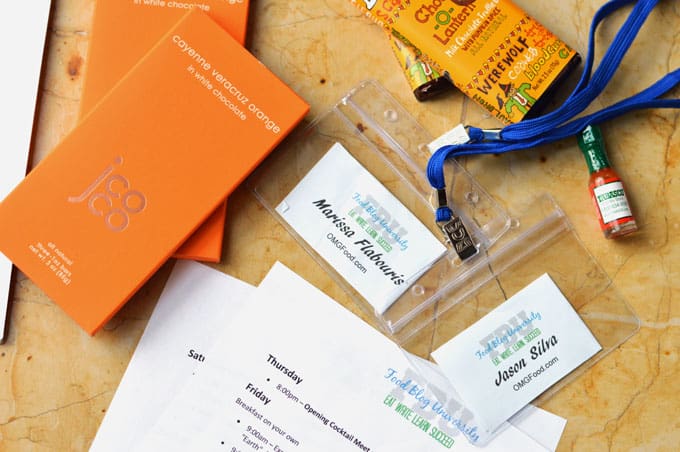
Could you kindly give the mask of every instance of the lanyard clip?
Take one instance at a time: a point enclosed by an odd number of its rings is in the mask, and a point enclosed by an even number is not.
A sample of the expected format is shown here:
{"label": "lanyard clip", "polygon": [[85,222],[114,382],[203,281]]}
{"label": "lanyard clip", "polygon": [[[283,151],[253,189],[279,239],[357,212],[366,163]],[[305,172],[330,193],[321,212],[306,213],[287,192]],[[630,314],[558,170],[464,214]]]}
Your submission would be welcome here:
{"label": "lanyard clip", "polygon": [[465,126],[465,131],[469,137],[469,141],[474,143],[485,142],[497,142],[502,141],[502,129],[498,128],[490,129],[483,129],[476,127],[467,125],[469,126]]}
{"label": "lanyard clip", "polygon": [[480,129],[482,133],[483,137],[483,141],[501,141],[502,139],[501,135],[502,129],[498,128],[494,128],[496,129]]}
{"label": "lanyard clip", "polygon": [[438,189],[437,192],[438,207],[447,209],[451,214],[449,219],[438,223],[444,234],[447,243],[452,246],[461,260],[461,262],[475,255],[478,251],[474,244],[470,235],[464,225],[461,219],[453,214],[448,206],[446,193],[446,189]]}
{"label": "lanyard clip", "polygon": [[454,249],[461,260],[461,262],[477,254],[478,250],[475,246],[461,219],[455,215],[450,220],[442,225],[441,228],[447,240],[446,240]]}

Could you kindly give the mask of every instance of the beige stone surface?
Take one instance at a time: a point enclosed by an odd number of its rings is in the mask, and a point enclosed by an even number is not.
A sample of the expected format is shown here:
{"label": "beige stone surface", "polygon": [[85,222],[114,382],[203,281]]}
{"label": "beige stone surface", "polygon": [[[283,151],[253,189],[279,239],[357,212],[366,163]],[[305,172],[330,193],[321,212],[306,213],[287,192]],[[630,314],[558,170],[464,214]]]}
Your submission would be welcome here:
{"label": "beige stone surface", "polygon": [[[598,228],[586,187],[587,169],[573,140],[501,157],[482,156],[461,161],[486,189],[507,207],[548,191],[567,214],[583,244],[597,260],[641,319],[640,331],[546,402],[543,407],[569,420],[558,450],[675,451],[680,445],[680,276],[680,129],[679,112],[639,111],[604,125],[611,161],[629,187],[629,196],[642,231],[622,241],[605,241]],[[21,274],[17,277],[8,342],[0,347],[0,451],[87,451],[170,271],[171,261],[154,276],[101,332],[90,338],[30,281]],[[347,0],[252,0],[247,46],[259,59],[311,104],[310,120],[325,110],[362,79],[377,79],[434,135],[462,121],[474,125],[499,126],[456,90],[426,104],[417,102],[409,90],[382,31],[363,17]],[[37,164],[76,124],[95,0],[54,0],[32,160]],[[364,313],[252,196],[248,189],[240,186],[229,200],[223,260],[214,267],[256,285],[275,261],[280,260],[360,316]],[[680,64],[680,2],[661,0],[611,83],[593,107],[602,107],[641,89]],[[603,0],[569,0],[562,2],[517,0],[518,4],[580,52],[585,53],[590,19]],[[603,24],[597,36],[599,58],[625,17],[626,9]],[[6,61],[2,70],[19,70]]]}

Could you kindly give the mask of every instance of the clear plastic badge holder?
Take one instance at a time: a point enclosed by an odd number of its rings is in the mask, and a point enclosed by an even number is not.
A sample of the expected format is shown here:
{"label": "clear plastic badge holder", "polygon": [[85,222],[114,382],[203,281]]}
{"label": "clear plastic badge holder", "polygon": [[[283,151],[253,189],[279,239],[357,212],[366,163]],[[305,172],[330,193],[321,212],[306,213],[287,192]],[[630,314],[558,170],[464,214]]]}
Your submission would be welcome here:
{"label": "clear plastic badge holder", "polygon": [[444,244],[444,236],[434,223],[432,191],[424,172],[430,153],[427,146],[434,138],[375,81],[367,81],[355,88],[326,113],[283,143],[248,180],[248,184],[260,202],[275,216],[309,253],[383,329],[409,356],[416,372],[428,380],[432,392],[451,416],[447,420],[431,412],[432,421],[456,426],[456,431],[478,446],[484,444],[502,430],[488,431],[475,427],[474,414],[457,399],[454,388],[443,388],[432,378],[431,367],[419,358],[432,361],[431,352],[447,342],[543,274],[548,274],[601,345],[601,350],[539,396],[533,403],[541,403],[639,330],[639,320],[603,270],[578,239],[565,215],[548,194],[532,200],[528,209],[515,218],[505,210],[454,160],[446,168],[449,205],[455,206],[455,214],[461,218],[479,251],[474,257],[461,261],[449,246],[443,256],[421,271],[415,281],[381,314],[365,299],[277,213],[276,208],[335,143],[339,143],[374,176]]}

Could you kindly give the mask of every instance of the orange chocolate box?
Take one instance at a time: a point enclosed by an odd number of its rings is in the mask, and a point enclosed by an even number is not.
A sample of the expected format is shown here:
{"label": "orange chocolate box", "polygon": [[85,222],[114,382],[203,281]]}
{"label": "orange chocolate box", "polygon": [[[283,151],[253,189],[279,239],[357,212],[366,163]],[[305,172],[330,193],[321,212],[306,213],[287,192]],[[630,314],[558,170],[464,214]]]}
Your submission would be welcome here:
{"label": "orange chocolate box", "polygon": [[[88,113],[96,104],[135,64],[172,27],[186,14],[185,8],[194,5],[204,11],[241,44],[245,43],[248,14],[249,0],[203,0],[198,4],[183,2],[164,2],[147,0],[141,1],[97,0],[92,27],[92,36],[88,52],[86,70],[81,101],[81,115]],[[193,259],[218,263],[221,257],[226,211],[226,203],[222,203],[210,216],[187,240],[174,254],[175,258]]]}
{"label": "orange chocolate box", "polygon": [[254,168],[288,134],[310,109],[307,104],[200,9],[194,9],[160,40],[51,153],[0,203],[0,249],[10,260],[91,335],[101,328]]}

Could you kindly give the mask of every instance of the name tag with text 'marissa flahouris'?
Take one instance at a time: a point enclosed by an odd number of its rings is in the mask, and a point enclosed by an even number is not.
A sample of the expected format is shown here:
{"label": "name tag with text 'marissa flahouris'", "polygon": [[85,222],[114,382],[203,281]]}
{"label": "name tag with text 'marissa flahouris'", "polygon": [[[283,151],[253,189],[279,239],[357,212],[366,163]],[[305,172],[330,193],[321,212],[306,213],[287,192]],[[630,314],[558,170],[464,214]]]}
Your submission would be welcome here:
{"label": "name tag with text 'marissa flahouris'", "polygon": [[446,249],[412,212],[411,212],[370,173],[340,144],[336,142],[280,204],[276,210],[306,242],[382,315],[424,270],[445,253]]}

